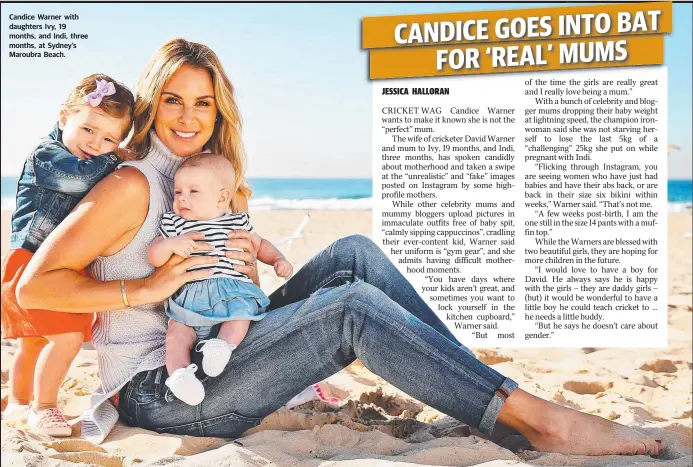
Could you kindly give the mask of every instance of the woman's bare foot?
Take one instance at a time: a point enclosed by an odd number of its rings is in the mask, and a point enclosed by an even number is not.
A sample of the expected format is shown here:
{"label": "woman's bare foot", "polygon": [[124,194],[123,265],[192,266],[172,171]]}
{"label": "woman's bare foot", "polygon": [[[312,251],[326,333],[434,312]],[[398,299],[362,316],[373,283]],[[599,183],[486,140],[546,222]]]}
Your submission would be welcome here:
{"label": "woman's bare foot", "polygon": [[642,454],[657,455],[662,447],[657,441],[630,428],[593,415],[586,414],[554,404],[531,395],[517,388],[506,401],[498,417],[498,421],[517,430],[531,442],[535,449],[539,451],[581,455],[629,455]]}
{"label": "woman's bare foot", "polygon": [[560,407],[565,412],[557,416],[557,419],[546,425],[549,429],[543,432],[527,433],[526,437],[538,451],[586,455],[658,455],[660,446],[655,440],[626,426],[595,416]]}

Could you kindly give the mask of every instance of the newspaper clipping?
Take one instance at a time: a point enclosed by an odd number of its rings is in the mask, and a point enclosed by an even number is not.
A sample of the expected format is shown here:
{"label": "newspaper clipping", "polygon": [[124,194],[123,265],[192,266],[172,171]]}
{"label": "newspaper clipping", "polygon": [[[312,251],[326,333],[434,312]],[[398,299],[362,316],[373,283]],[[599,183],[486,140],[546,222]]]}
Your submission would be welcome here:
{"label": "newspaper clipping", "polygon": [[693,9],[690,2],[565,3],[165,2],[2,3],[0,17],[1,131],[1,461],[3,466],[218,467],[605,466],[692,467],[693,379]]}

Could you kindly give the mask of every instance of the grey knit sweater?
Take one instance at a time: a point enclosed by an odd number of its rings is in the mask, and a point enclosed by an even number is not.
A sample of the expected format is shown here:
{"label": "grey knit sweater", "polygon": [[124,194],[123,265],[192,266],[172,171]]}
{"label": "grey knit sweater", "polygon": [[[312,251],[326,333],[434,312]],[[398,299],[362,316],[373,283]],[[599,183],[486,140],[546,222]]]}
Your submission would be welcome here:
{"label": "grey knit sweater", "polygon": [[[98,313],[93,329],[93,344],[97,351],[101,386],[92,396],[90,409],[82,415],[82,437],[98,444],[105,439],[118,420],[118,411],[108,399],[116,393],[138,372],[155,369],[165,364],[165,345],[166,321],[162,302],[109,312]],[[172,209],[173,175],[184,159],[172,153],[152,131],[152,148],[143,160],[127,162],[120,166],[133,166],[145,175],[149,184],[149,209],[145,220],[137,234],[129,244],[116,254],[106,257],[98,257],[88,268],[89,275],[102,281],[137,279],[150,276],[154,269],[147,261],[146,248],[156,237],[161,216]]]}

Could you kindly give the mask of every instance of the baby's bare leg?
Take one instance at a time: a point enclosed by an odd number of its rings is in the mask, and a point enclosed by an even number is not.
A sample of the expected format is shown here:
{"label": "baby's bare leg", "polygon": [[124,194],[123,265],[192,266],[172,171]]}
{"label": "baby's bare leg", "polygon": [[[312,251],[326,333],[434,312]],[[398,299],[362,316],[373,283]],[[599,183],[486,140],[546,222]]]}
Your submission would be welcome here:
{"label": "baby's bare leg", "polygon": [[166,338],[166,365],[169,376],[176,370],[191,365],[190,351],[197,339],[197,335],[193,328],[171,319],[169,319],[168,328]]}
{"label": "baby's bare leg", "polygon": [[249,328],[250,320],[232,320],[224,322],[221,326],[217,337],[230,344],[239,345],[246,335]]}

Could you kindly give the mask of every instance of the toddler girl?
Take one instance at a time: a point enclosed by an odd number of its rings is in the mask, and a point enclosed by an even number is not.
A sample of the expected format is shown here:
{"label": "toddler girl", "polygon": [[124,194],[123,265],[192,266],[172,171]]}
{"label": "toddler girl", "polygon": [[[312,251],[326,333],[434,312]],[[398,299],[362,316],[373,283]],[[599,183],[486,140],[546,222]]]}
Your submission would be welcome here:
{"label": "toddler girl", "polygon": [[[218,264],[201,266],[193,269],[212,269],[212,276],[206,279],[185,284],[166,303],[167,314],[170,318],[166,340],[166,365],[169,376],[165,383],[176,397],[190,405],[200,404],[205,396],[203,384],[195,377],[196,365],[191,363],[190,350],[199,338],[196,349],[203,353],[202,368],[208,376],[217,377],[228,363],[232,352],[241,342],[247,333],[250,322],[262,319],[269,300],[250,278],[234,269],[234,264],[244,264],[239,261],[226,258],[225,252],[231,250],[224,245],[231,231],[241,229],[251,232],[251,240],[258,252],[258,259],[267,264],[272,264],[277,275],[288,279],[293,271],[291,265],[275,247],[254,232],[247,213],[232,213],[230,205],[234,192],[234,169],[230,162],[222,155],[205,153],[189,156],[175,173],[173,212],[163,215],[160,227],[161,236],[150,245],[147,252],[150,263],[156,267],[163,265],[174,253],[180,256],[207,255],[218,257]],[[210,338],[213,326],[221,324],[216,338]]]}
{"label": "toddler girl", "polygon": [[16,285],[30,259],[47,237],[96,183],[115,169],[120,160],[114,152],[130,130],[135,99],[129,90],[106,75],[94,74],[83,79],[71,92],[59,113],[59,119],[52,132],[42,139],[26,160],[18,184],[9,251],[2,264],[1,325],[3,339],[19,339],[19,346],[14,355],[10,368],[8,405],[3,415],[7,418],[21,418],[28,413],[28,424],[39,432],[53,436],[70,436],[71,428],[57,406],[58,390],[83,341],[90,340],[93,314],[75,314],[41,310],[24,310],[18,304],[15,295]]}

